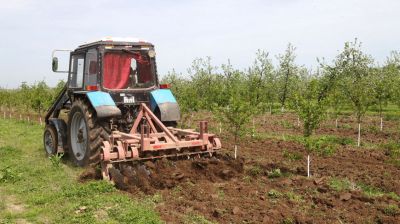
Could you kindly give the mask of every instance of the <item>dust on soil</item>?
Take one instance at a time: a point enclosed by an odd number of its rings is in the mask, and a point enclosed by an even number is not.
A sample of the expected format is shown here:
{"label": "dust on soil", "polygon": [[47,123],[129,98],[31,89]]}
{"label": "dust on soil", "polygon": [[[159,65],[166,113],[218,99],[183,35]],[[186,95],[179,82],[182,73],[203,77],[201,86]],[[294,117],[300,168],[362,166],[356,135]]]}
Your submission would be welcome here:
{"label": "dust on soil", "polygon": [[[374,150],[356,147],[352,145],[340,145],[334,155],[325,157],[305,150],[301,144],[293,141],[285,141],[273,138],[259,140],[248,139],[239,145],[239,159],[234,160],[228,155],[233,153],[228,150],[221,151],[216,158],[177,161],[165,160],[146,163],[136,167],[122,166],[120,172],[115,169],[116,184],[118,188],[131,193],[133,197],[141,199],[147,195],[157,194],[162,196],[162,201],[156,204],[156,208],[164,221],[168,223],[184,223],[190,215],[200,215],[211,221],[221,223],[400,223],[400,210],[388,210],[389,206],[400,207],[400,199],[389,192],[400,195],[400,167],[389,163],[390,158],[384,150]],[[395,122],[385,122],[386,131],[376,134],[374,130],[368,129],[363,133],[366,143],[375,144],[387,143],[398,137]],[[300,135],[302,130],[295,127],[283,127],[281,120],[288,120],[287,116],[277,117],[263,124],[258,131]],[[353,138],[356,134],[349,128],[334,128],[324,124],[317,133]],[[341,190],[332,189],[332,180],[346,181],[348,186]],[[311,169],[312,177],[307,178],[306,165],[306,157],[309,153],[311,157]],[[222,136],[225,149],[233,148],[231,136]],[[81,179],[99,178],[96,172],[89,171]],[[301,155],[300,158],[295,159],[284,156],[291,153]],[[364,126],[375,125],[371,118]],[[366,187],[374,194],[370,195],[362,186]]]}

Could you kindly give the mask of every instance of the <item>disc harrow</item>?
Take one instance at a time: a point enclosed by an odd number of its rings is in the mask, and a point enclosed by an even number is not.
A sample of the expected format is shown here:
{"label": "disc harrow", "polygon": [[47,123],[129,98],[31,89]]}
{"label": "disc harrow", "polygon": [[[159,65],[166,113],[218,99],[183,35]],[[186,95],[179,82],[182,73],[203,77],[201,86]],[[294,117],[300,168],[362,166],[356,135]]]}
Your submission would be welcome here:
{"label": "disc harrow", "polygon": [[175,157],[189,157],[206,155],[213,156],[216,150],[221,149],[221,142],[214,134],[208,133],[208,123],[205,121],[199,121],[199,133],[192,129],[182,129],[171,127],[166,127],[148,107],[144,102],[140,107],[138,115],[129,133],[125,133],[120,131],[113,131],[108,141],[104,141],[101,150],[101,165],[103,178],[107,180],[111,180],[110,169],[118,164],[125,163],[133,163],[141,161]]}

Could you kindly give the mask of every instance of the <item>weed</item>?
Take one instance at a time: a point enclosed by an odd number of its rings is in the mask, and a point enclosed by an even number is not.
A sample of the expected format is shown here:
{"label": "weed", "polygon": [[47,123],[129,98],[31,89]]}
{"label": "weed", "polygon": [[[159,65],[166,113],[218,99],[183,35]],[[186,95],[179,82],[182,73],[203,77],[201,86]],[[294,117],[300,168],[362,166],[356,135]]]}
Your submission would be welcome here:
{"label": "weed", "polygon": [[345,138],[327,135],[316,138],[304,138],[300,140],[302,144],[304,144],[305,148],[311,151],[314,151],[323,156],[329,156],[333,155],[336,151],[337,145],[348,145],[353,143],[353,140],[349,138]]}
{"label": "weed", "polygon": [[281,122],[280,120],[280,125],[286,129],[294,129],[294,127],[295,127],[293,123],[286,120],[282,120]]}
{"label": "weed", "polygon": [[340,126],[344,129],[352,129],[352,126],[348,124],[344,124]]}
{"label": "weed", "polygon": [[271,189],[268,193],[268,197],[274,199],[276,199],[282,197],[283,195],[282,193],[274,189]]}
{"label": "weed", "polygon": [[53,167],[59,168],[61,164],[61,160],[64,154],[62,153],[58,153],[60,154],[57,154],[49,156],[49,160],[50,160]]}
{"label": "weed", "polygon": [[254,165],[248,170],[248,174],[251,176],[255,177],[260,175],[260,173],[261,175],[263,171],[262,168],[258,165]]}
{"label": "weed", "polygon": [[358,186],[363,192],[363,193],[369,197],[381,197],[385,195],[385,192],[378,188],[361,183],[359,183]]}
{"label": "weed", "polygon": [[400,196],[398,195],[394,192],[391,192],[387,194],[388,196],[389,197],[397,201],[400,201]]}
{"label": "weed", "polygon": [[22,173],[17,172],[14,168],[12,168],[9,166],[6,167],[0,170],[0,182],[7,183],[14,183],[22,179]]}
{"label": "weed", "polygon": [[294,152],[292,153],[286,150],[284,150],[283,153],[283,157],[286,158],[291,161],[297,161],[303,159],[302,153],[301,155],[299,152]]}
{"label": "weed", "polygon": [[384,119],[386,121],[395,121],[399,120],[400,116],[399,118],[399,115],[395,114],[392,114],[388,113],[389,114],[385,114]]}
{"label": "weed", "polygon": [[380,129],[376,126],[369,126],[367,130],[367,131],[371,133],[376,134],[380,132]]}
{"label": "weed", "polygon": [[273,171],[268,172],[268,178],[278,178],[283,176],[283,174],[279,168],[275,169],[271,170]]}
{"label": "weed", "polygon": [[381,147],[382,148],[386,151],[386,154],[393,158],[400,158],[400,142],[391,141],[385,144],[382,144]]}
{"label": "weed", "polygon": [[177,196],[181,191],[182,193],[182,188],[179,184],[178,186],[174,187],[171,192],[174,196]]}
{"label": "weed", "polygon": [[63,196],[68,197],[80,197],[99,194],[100,193],[105,193],[114,192],[115,190],[114,186],[109,183],[105,181],[92,181],[85,184],[71,186],[67,186],[63,187],[62,192]]}
{"label": "weed", "polygon": [[330,188],[336,191],[342,191],[349,190],[355,185],[348,180],[346,179],[331,178],[328,184]]}
{"label": "weed", "polygon": [[214,223],[208,220],[204,217],[198,214],[196,214],[190,213],[192,214],[187,215],[185,220],[184,221],[185,224],[212,224]]}
{"label": "weed", "polygon": [[294,219],[289,217],[290,218],[286,218],[284,219],[279,223],[284,224],[294,224],[295,223]]}
{"label": "weed", "polygon": [[383,213],[387,215],[394,216],[398,215],[399,213],[400,215],[400,210],[398,206],[399,205],[393,204],[389,205],[387,205],[387,206],[383,208]]}
{"label": "weed", "polygon": [[219,189],[217,192],[218,198],[220,199],[224,199],[225,195],[225,193],[223,189]]}
{"label": "weed", "polygon": [[302,199],[301,195],[299,195],[293,192],[294,191],[290,191],[286,193],[285,196],[291,201],[297,203],[299,203],[303,201],[303,197]]}
{"label": "weed", "polygon": [[244,182],[249,183],[251,182],[251,177],[247,175],[246,175],[242,178]]}
{"label": "weed", "polygon": [[150,201],[155,204],[161,203],[163,200],[162,195],[157,193],[155,194],[152,196],[151,195]]}

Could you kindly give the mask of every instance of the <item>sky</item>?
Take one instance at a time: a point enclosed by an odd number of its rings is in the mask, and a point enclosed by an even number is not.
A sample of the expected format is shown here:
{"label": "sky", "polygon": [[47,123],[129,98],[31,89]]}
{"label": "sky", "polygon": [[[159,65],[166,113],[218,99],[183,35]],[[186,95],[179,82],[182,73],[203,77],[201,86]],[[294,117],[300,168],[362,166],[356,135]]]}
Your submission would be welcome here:
{"label": "sky", "polygon": [[269,52],[271,58],[276,65],[276,55],[283,53],[290,41],[296,48],[296,63],[311,69],[317,65],[316,58],[324,58],[329,63],[343,48],[345,41],[353,41],[355,37],[362,42],[363,50],[374,57],[378,63],[383,63],[391,51],[400,49],[400,1],[396,0],[264,0],[231,1],[225,0],[155,0],[151,1],[119,0],[60,0],[56,1],[40,0],[0,0],[0,88],[16,88],[24,81],[31,83],[44,80],[52,87],[61,79],[66,80],[66,74],[52,73],[51,68],[51,53],[53,49],[73,49],[85,42],[107,36],[124,37],[137,37],[150,41],[156,46],[158,70],[161,77],[173,69],[184,74],[195,58],[210,56],[214,65],[219,66],[229,60],[235,68],[244,69],[253,63],[256,51],[260,49]]}

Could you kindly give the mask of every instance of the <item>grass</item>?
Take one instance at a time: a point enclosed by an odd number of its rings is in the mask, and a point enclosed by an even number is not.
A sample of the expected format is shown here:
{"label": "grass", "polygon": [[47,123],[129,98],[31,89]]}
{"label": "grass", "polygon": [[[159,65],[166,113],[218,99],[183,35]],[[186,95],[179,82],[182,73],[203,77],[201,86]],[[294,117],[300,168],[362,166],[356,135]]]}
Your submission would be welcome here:
{"label": "grass", "polygon": [[204,217],[201,215],[193,213],[189,213],[191,214],[186,215],[186,217],[184,221],[185,224],[213,224],[215,223],[208,220]]}
{"label": "grass", "polygon": [[273,189],[271,189],[267,194],[268,198],[269,198],[272,200],[281,199],[279,198],[284,198],[295,203],[300,203],[304,201],[303,197],[301,195],[294,193],[296,192],[291,191],[285,192],[281,192],[277,190]]}
{"label": "grass", "polygon": [[21,220],[33,223],[161,223],[158,214],[153,210],[157,201],[152,198],[139,202],[116,190],[115,187],[104,181],[92,181],[85,183],[77,183],[77,177],[84,170],[62,162],[60,157],[46,158],[42,143],[42,137],[43,127],[18,121],[0,120],[0,209],[0,223],[14,223]]}
{"label": "grass", "polygon": [[274,169],[268,172],[268,178],[272,179],[274,178],[278,178],[284,176],[284,175],[279,168],[275,169]]}
{"label": "grass", "polygon": [[261,168],[259,165],[254,165],[250,167],[247,172],[250,176],[255,177],[256,177],[262,174],[263,172],[262,166]]}
{"label": "grass", "polygon": [[343,145],[350,145],[354,144],[354,140],[350,138],[331,135],[324,135],[320,136],[312,136],[308,138],[305,138],[301,136],[288,136],[288,140],[289,140],[302,144],[308,150],[312,152],[316,152],[318,155],[323,156],[330,156],[336,153],[336,150],[338,146]]}
{"label": "grass", "polygon": [[296,161],[301,160],[303,159],[303,155],[301,153],[297,152],[290,152],[287,150],[283,150],[283,157],[289,160],[290,161]]}
{"label": "grass", "polygon": [[399,213],[400,215],[400,210],[398,206],[399,205],[394,204],[390,204],[383,208],[383,213],[387,215],[394,216],[398,215]]}
{"label": "grass", "polygon": [[346,179],[331,178],[328,184],[330,188],[336,191],[340,191],[351,190],[351,188],[354,188],[355,184]]}
{"label": "grass", "polygon": [[376,197],[380,197],[387,196],[393,199],[393,200],[400,201],[400,196],[398,195],[394,192],[386,192],[383,190],[377,187],[371,186],[367,184],[363,183],[355,183],[345,179],[336,178],[334,177],[329,180],[328,184],[330,188],[336,191],[341,191],[358,190],[362,191],[365,196],[373,198]]}

